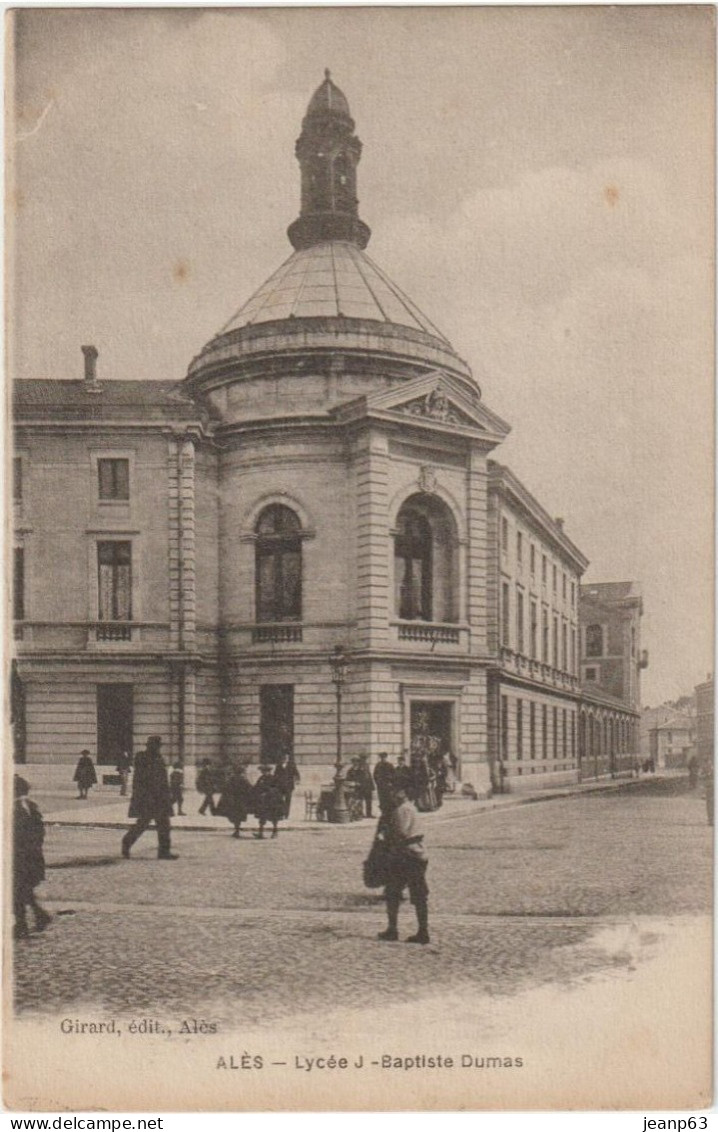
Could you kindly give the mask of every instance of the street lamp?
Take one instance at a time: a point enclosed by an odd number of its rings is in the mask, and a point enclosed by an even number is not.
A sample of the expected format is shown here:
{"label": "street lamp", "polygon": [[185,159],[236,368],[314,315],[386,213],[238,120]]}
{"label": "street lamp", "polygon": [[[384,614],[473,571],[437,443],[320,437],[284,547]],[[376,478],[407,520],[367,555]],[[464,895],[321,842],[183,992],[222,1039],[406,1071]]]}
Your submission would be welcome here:
{"label": "street lamp", "polygon": [[346,681],[348,662],[342,645],[336,645],[329,659],[332,679],[335,687],[336,703],[336,753],[334,784],[334,792],[330,814],[330,821],[337,823],[345,823],[349,821],[350,817],[345,798],[344,787],[345,778],[343,773],[342,750],[341,714],[343,687]]}

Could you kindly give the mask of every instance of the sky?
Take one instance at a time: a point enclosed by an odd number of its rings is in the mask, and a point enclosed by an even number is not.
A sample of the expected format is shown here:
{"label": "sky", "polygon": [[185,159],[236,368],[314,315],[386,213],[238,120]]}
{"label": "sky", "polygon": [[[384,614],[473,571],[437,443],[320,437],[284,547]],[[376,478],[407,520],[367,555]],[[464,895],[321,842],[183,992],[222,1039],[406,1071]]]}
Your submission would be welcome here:
{"label": "sky", "polygon": [[513,431],[494,456],[513,469],[591,561],[584,581],[640,580],[644,595],[643,643],[651,655],[643,680],[643,703],[652,705],[690,690],[713,669],[713,218],[714,10],[706,6],[578,8],[16,9],[11,72],[15,111],[9,124],[9,369],[17,379],[82,377],[81,343],[97,344],[101,378],[181,380],[190,360],[291,252],[285,233],[299,207],[299,174],[293,148],[307,104],[327,66],[348,99],[364,149],[358,173],[360,214],[374,232],[367,252],[441,329],[472,368],[488,406],[509,421]]}

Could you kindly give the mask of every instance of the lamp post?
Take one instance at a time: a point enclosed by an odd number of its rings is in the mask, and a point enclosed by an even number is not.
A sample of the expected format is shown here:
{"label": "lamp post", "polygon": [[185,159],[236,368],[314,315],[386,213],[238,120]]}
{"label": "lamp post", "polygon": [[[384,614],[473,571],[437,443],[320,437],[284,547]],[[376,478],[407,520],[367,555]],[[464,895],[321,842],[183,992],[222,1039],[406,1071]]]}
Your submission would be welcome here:
{"label": "lamp post", "polygon": [[350,819],[344,791],[345,776],[343,772],[342,755],[341,713],[343,688],[346,678],[348,664],[343,646],[337,645],[329,659],[332,679],[335,688],[336,702],[336,753],[334,784],[334,794],[332,802],[330,820],[336,823],[347,823]]}

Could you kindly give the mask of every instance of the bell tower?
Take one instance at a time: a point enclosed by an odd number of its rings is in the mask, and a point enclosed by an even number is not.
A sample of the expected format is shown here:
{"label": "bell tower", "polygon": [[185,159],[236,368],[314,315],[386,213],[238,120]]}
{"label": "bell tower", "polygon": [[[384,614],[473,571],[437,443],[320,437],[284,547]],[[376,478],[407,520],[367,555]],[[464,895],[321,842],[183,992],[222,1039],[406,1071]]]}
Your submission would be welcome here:
{"label": "bell tower", "polygon": [[302,123],[302,131],[295,148],[301,171],[301,202],[300,217],[289,226],[288,237],[296,251],[327,241],[350,241],[362,249],[368,245],[371,230],[359,219],[356,189],[357,176],[356,171],[361,154],[361,143],[354,133],[355,124],[351,117],[346,97],[331,79],[330,72],[326,70],[324,80],[313,95]]}

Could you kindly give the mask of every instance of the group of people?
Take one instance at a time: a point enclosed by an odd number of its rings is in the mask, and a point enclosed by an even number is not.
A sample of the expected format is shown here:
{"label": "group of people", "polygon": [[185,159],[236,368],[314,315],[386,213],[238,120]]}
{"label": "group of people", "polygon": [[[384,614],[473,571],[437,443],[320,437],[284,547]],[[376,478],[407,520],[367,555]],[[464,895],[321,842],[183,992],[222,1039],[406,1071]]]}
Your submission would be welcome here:
{"label": "group of people", "polygon": [[[196,789],[204,796],[198,812],[227,817],[234,828],[232,836],[239,839],[242,824],[253,814],[258,819],[257,839],[263,839],[266,825],[271,824],[273,838],[278,836],[278,825],[281,820],[289,818],[293,793],[300,780],[299,770],[293,759],[280,756],[276,764],[260,763],[259,776],[253,785],[249,780],[246,765],[238,764],[225,768],[214,767],[208,759],[203,760],[196,778]],[[216,793],[220,799],[215,803]]]}
{"label": "group of people", "polygon": [[380,808],[383,812],[387,807],[381,801],[389,802],[395,789],[401,789],[420,812],[429,812],[440,808],[445,794],[454,791],[456,761],[450,754],[437,751],[431,758],[427,753],[414,752],[409,763],[403,754],[398,756],[396,765],[392,764],[386,752],[380,753],[378,762],[374,770],[374,781],[377,788]]}

